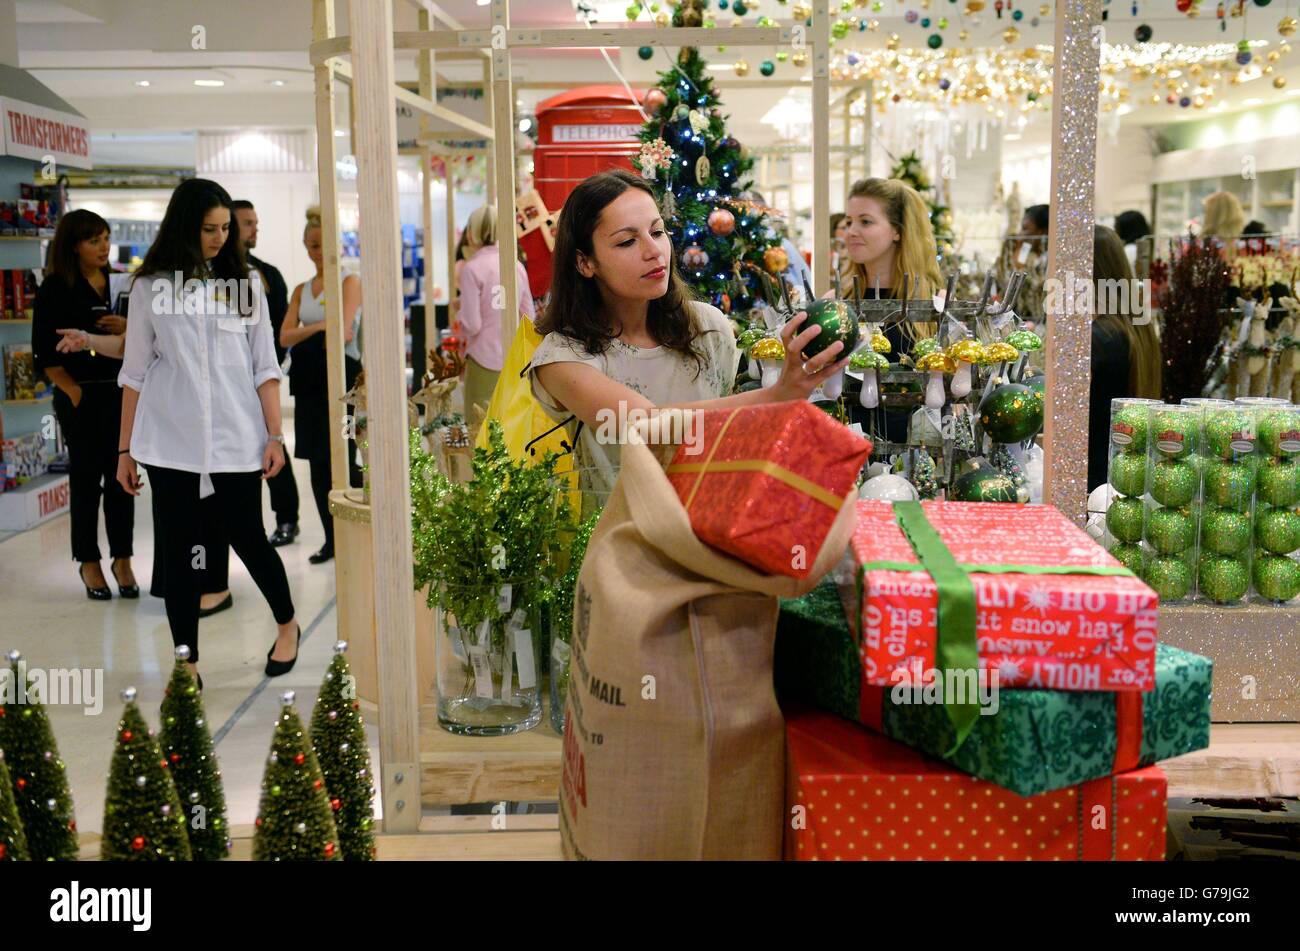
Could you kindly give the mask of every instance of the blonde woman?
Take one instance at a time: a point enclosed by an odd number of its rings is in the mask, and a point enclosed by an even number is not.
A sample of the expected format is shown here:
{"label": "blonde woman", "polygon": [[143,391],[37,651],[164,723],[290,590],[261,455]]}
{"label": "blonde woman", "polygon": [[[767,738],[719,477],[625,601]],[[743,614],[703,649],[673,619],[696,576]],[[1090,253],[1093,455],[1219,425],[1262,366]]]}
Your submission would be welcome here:
{"label": "blonde woman", "polygon": [[1238,197],[1230,192],[1220,191],[1207,196],[1203,203],[1203,221],[1200,234],[1202,238],[1216,238],[1223,248],[1226,257],[1230,260],[1235,254],[1235,243],[1241,235],[1246,223],[1246,217]]}
{"label": "blonde woman", "polygon": [[[472,429],[477,429],[478,414],[475,407],[487,408],[504,360],[501,320],[506,300],[501,286],[496,209],[491,205],[485,205],[472,212],[464,232],[465,260],[458,270],[459,307],[458,319],[465,342],[466,370],[464,393],[465,416]],[[516,285],[520,317],[535,320],[535,312],[527,275],[522,263],[516,262]]]}

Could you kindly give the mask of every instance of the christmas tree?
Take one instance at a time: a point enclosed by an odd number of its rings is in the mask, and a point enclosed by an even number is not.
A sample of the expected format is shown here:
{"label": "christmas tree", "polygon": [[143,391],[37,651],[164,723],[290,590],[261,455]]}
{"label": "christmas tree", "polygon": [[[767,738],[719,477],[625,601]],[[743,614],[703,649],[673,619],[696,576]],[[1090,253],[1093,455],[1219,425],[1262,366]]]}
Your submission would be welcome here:
{"label": "christmas tree", "polygon": [[31,859],[25,835],[19,816],[17,802],[14,797],[12,780],[5,762],[4,751],[0,748],[0,862],[9,861],[26,861]]}
{"label": "christmas tree", "polygon": [[73,806],[64,763],[60,757],[47,714],[38,697],[29,692],[26,665],[18,651],[10,651],[8,681],[0,695],[4,698],[0,711],[0,748],[5,750],[7,763],[29,851],[34,860],[77,860],[79,849]]}
{"label": "christmas tree", "polygon": [[[675,67],[662,73],[658,85],[646,94],[645,110],[649,117],[639,136],[643,148],[633,164],[651,182],[673,241],[680,273],[701,298],[743,321],[756,300],[763,297],[762,271],[778,276],[789,266],[788,257],[768,223],[766,209],[739,196],[750,185],[747,175],[753,164],[738,141],[727,133],[726,122],[705,63],[696,48],[681,48]],[[695,0],[687,0],[677,8],[676,19],[698,9]]]}
{"label": "christmas tree", "polygon": [[317,760],[294,706],[294,691],[286,691],[282,696],[282,708],[277,723],[263,780],[261,801],[255,823],[253,858],[258,861],[341,861],[343,857],[331,807]]}
{"label": "christmas tree", "polygon": [[186,832],[186,819],[166,761],[135,702],[136,690],[129,687],[121,693],[126,705],[117,728],[117,741],[112,758],[105,808],[101,854],[102,861],[190,861],[191,851]]}
{"label": "christmas tree", "polygon": [[373,811],[374,790],[367,742],[359,704],[355,698],[355,682],[346,658],[347,641],[339,641],[314,708],[311,723],[312,746],[319,762],[334,815],[343,857],[346,861],[371,861],[375,855]]}
{"label": "christmas tree", "polygon": [[904,182],[917,191],[930,210],[930,218],[938,252],[944,258],[950,257],[953,251],[952,218],[948,207],[940,202],[935,187],[930,181],[922,166],[920,159],[914,151],[902,156],[891,170],[890,177]]}
{"label": "christmas tree", "polygon": [[161,707],[160,747],[167,762],[186,817],[185,823],[193,858],[200,861],[215,861],[229,855],[228,821],[221,777],[197,684],[188,668],[189,648],[183,645],[175,649],[177,661]]}

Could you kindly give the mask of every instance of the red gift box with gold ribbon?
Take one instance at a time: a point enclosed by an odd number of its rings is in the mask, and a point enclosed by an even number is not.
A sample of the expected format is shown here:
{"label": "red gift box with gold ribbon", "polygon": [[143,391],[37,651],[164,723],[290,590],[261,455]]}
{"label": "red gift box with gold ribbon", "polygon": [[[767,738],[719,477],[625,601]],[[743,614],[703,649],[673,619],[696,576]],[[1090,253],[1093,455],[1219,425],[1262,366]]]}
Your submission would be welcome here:
{"label": "red gift box with gold ribbon", "polygon": [[871,449],[870,443],[807,402],[792,401],[728,410],[708,410],[695,413],[697,438],[679,446],[666,472],[683,503],[698,538],[760,570],[797,578],[807,577],[839,511],[844,504]]}
{"label": "red gift box with gold ribbon", "polygon": [[786,860],[1019,861],[1163,861],[1165,849],[1167,780],[1162,770],[1153,766],[1024,798],[831,714],[787,708],[787,821],[785,851]]}

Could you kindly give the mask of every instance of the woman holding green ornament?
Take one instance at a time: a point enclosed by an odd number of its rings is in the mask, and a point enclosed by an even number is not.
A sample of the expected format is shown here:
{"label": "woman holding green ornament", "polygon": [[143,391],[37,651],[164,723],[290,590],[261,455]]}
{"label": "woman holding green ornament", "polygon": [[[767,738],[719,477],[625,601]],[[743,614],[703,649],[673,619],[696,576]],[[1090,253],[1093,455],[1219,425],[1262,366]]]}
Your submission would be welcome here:
{"label": "woman holding green ornament", "polygon": [[[617,478],[625,429],[642,416],[653,417],[666,410],[731,408],[787,400],[801,400],[849,363],[840,340],[805,361],[803,351],[822,331],[818,326],[798,331],[805,314],[796,314],[781,333],[786,355],[774,386],[729,396],[739,358],[730,322],[713,306],[694,300],[678,273],[674,248],[650,186],[643,178],[619,169],[590,176],[567,199],[558,223],[550,301],[537,326],[545,336],[529,363],[532,392],[547,413],[567,427],[577,467],[586,473],[590,489],[610,490]],[[672,439],[666,426],[659,441]]]}

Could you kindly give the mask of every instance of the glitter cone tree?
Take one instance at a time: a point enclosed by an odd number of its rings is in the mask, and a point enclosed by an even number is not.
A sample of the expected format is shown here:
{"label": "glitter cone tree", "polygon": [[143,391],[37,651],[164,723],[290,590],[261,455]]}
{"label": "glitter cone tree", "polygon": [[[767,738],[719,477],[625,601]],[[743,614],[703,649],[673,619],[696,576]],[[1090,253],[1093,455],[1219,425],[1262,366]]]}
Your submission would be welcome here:
{"label": "glitter cone tree", "polygon": [[681,48],[674,68],[661,73],[659,84],[646,95],[645,110],[649,118],[639,136],[643,149],[632,163],[652,185],[673,240],[678,271],[702,299],[743,320],[756,301],[764,296],[760,271],[779,276],[790,262],[763,209],[740,198],[754,161],[728,132],[706,63],[696,48]]}
{"label": "glitter cone tree", "polygon": [[126,705],[118,725],[106,796],[101,855],[102,861],[190,861],[191,852],[185,826],[186,820],[169,768],[135,701],[136,689],[128,688],[121,693]]}
{"label": "glitter cone tree", "polygon": [[77,860],[79,851],[73,804],[64,763],[60,757],[48,716],[39,698],[29,693],[26,665],[18,651],[11,651],[8,656],[10,664],[0,696],[4,698],[0,711],[0,748],[4,750],[19,814],[32,860]]}
{"label": "glitter cone tree", "polygon": [[0,748],[0,862],[30,860],[25,834],[19,816],[17,803],[14,796],[12,780],[5,762],[4,753]]}
{"label": "glitter cone tree", "polygon": [[374,789],[368,747],[359,703],[355,700],[355,681],[346,658],[347,643],[339,640],[334,649],[334,658],[324,677],[311,720],[311,742],[321,769],[334,818],[344,859],[348,861],[371,861],[375,854],[373,809]]}
{"label": "glitter cone tree", "polygon": [[220,772],[198,687],[188,668],[189,648],[183,645],[175,650],[177,659],[161,708],[160,749],[169,766],[185,817],[185,824],[193,859],[197,861],[216,861],[229,855],[228,819]]}
{"label": "glitter cone tree", "polygon": [[343,857],[331,808],[318,762],[293,704],[295,693],[287,690],[282,696],[282,709],[277,721],[263,779],[261,799],[255,825],[253,856],[256,861],[341,861]]}

